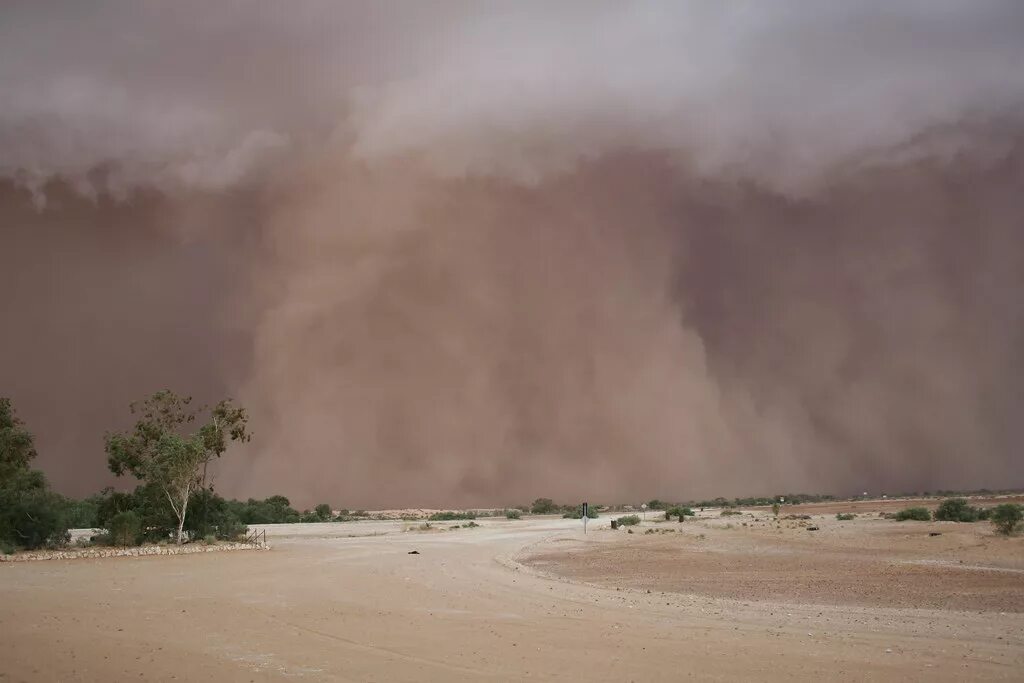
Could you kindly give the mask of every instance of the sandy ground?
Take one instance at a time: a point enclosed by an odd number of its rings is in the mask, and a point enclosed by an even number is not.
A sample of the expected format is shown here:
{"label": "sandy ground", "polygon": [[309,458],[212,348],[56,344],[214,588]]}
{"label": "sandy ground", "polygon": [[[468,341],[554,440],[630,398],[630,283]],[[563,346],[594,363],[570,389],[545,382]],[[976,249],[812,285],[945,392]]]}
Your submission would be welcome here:
{"label": "sandy ground", "polygon": [[[1024,539],[992,538],[988,525],[916,524],[861,518],[848,523],[816,517],[820,531],[809,532],[795,519],[777,527],[758,509],[748,517],[706,518],[684,524],[649,522],[631,534],[608,529],[608,518],[597,520],[584,538],[579,521],[545,518],[477,520],[481,527],[450,529],[456,523],[438,523],[425,532],[415,524],[383,521],[267,527],[270,552],[20,563],[0,566],[0,680],[328,680],[363,681],[596,680],[600,681],[757,680],[1024,680]],[[645,535],[646,528],[673,531]]]}

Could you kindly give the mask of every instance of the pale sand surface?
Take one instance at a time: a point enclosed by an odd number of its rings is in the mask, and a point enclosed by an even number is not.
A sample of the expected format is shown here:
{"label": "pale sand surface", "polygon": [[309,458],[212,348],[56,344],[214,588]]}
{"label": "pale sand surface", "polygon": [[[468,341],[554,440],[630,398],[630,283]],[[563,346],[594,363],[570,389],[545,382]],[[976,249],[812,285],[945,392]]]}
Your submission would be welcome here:
{"label": "pale sand surface", "polygon": [[[705,517],[685,524],[648,522],[633,534],[608,530],[608,516],[596,521],[585,538],[579,521],[545,518],[476,520],[480,528],[450,530],[456,523],[436,523],[425,533],[410,523],[380,521],[267,527],[272,551],[7,564],[0,567],[0,680],[293,680],[382,681],[574,680],[603,681],[754,680],[939,680],[1024,680],[1024,539],[994,538],[988,524],[901,523],[863,518],[844,523],[822,515],[811,521],[822,529],[812,533],[787,520],[777,530],[763,510],[752,510],[753,517]],[[674,530],[645,536],[646,528]]]}

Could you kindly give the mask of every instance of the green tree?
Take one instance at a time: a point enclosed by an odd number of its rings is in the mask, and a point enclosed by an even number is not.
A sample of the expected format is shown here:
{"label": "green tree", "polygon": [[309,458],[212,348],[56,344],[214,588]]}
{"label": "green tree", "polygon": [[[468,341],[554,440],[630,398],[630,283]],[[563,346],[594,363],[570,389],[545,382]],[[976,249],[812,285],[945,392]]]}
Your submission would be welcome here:
{"label": "green tree", "polygon": [[28,469],[30,463],[37,455],[32,434],[26,429],[23,423],[16,415],[10,399],[0,396],[0,483]]}
{"label": "green tree", "polygon": [[187,426],[196,421],[197,412],[190,408],[191,398],[178,396],[171,391],[160,391],[141,403],[133,403],[130,407],[132,413],[139,416],[134,429],[124,433],[108,433],[105,438],[109,469],[117,476],[129,474],[161,491],[177,520],[176,540],[180,544],[183,540],[183,529],[190,498],[195,491],[206,487],[207,465],[225,451],[229,441],[249,441],[245,409],[233,407],[229,401],[221,401],[212,409],[208,420],[192,433],[187,432]]}
{"label": "green tree", "polygon": [[329,521],[332,516],[331,506],[325,503],[321,503],[314,508],[314,512],[319,521]]}
{"label": "green tree", "polygon": [[64,498],[50,491],[43,473],[29,467],[36,454],[33,436],[17,416],[9,398],[0,397],[0,543],[32,549],[48,543],[59,545],[67,542],[68,538]]}
{"label": "green tree", "polygon": [[1010,535],[1016,532],[1022,521],[1024,521],[1024,509],[1021,505],[1010,503],[1005,503],[997,506],[993,509],[990,516],[990,520],[1000,534]]}

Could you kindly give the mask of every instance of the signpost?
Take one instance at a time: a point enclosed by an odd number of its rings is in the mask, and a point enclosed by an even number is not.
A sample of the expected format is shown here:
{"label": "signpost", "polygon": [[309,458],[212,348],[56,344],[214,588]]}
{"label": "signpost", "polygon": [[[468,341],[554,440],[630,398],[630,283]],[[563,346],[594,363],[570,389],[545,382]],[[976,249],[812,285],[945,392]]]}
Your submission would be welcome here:
{"label": "signpost", "polygon": [[589,516],[589,505],[587,502],[583,502],[582,507],[582,515],[584,530],[585,535],[587,531],[587,523]]}

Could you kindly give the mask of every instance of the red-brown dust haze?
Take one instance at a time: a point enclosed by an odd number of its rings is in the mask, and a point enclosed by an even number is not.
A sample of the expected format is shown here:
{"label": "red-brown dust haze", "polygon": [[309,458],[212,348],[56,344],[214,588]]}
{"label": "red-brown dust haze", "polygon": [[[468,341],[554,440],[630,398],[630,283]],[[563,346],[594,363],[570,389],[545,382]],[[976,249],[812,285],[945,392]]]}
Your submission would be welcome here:
{"label": "red-brown dust haze", "polygon": [[209,401],[230,394],[250,409],[256,439],[226,456],[216,476],[219,492],[243,497],[285,493],[301,506],[324,500],[346,507],[508,505],[541,496],[605,501],[809,490],[842,492],[1024,485],[1024,425],[1024,12],[1017,2],[969,3],[612,3],[266,4],[14,4],[0,10],[0,287],[3,292],[0,385],[38,436],[41,465],[61,491],[83,496],[108,482],[100,437],[128,421],[127,403],[165,386]]}

